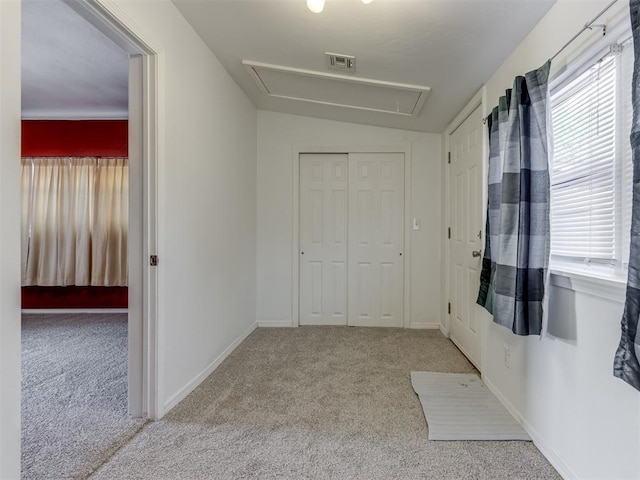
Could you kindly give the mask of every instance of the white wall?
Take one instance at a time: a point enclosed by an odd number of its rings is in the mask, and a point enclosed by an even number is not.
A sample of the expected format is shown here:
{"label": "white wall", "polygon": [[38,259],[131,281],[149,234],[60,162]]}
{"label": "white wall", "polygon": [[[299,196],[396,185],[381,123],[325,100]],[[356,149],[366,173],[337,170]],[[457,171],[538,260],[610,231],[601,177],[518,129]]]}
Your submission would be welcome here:
{"label": "white wall", "polygon": [[[158,269],[158,292],[160,413],[185,395],[232,345],[255,326],[256,231],[256,149],[257,125],[256,110],[170,1],[139,2],[103,0],[102,4],[136,36],[153,48],[158,55],[158,252],[161,260]],[[20,478],[20,303],[19,184],[20,125],[20,1],[2,0],[0,4],[0,342],[0,478]]]}
{"label": "white wall", "polygon": [[224,351],[255,324],[256,220],[256,159],[257,113],[255,108],[171,2],[167,0],[150,2],[128,1],[111,2],[104,0],[103,4],[123,23],[159,54],[159,113],[160,119],[158,173],[158,284],[160,345],[162,349],[159,362],[161,407],[170,408],[193,388]]}
{"label": "white wall", "polygon": [[0,479],[20,478],[20,368],[21,356],[20,333],[20,232],[19,201],[20,115],[20,3],[16,1],[0,1]]}
{"label": "white wall", "polygon": [[[523,420],[538,445],[561,473],[567,478],[622,479],[640,478],[640,393],[612,376],[613,356],[620,338],[620,323],[623,307],[623,289],[619,287],[606,288],[601,285],[574,279],[571,286],[564,277],[553,277],[554,285],[550,288],[549,333],[541,340],[537,337],[521,338],[492,323],[488,315],[481,313],[486,326],[486,342],[484,350],[483,378]],[[560,0],[487,83],[488,109],[492,108],[506,88],[510,87],[514,77],[540,66],[576,32],[609,2]],[[566,58],[575,56],[582,42],[591,41],[602,33],[598,30],[591,34],[586,34],[555,62],[554,72],[564,63]],[[503,345],[510,347],[512,356],[512,368],[506,368],[503,361]],[[628,2],[620,1],[617,9],[628,8]]]}
{"label": "white wall", "polygon": [[413,327],[437,327],[440,322],[440,305],[441,197],[440,190],[441,148],[439,135],[422,133],[259,111],[258,116],[258,175],[257,316],[260,325],[292,325],[292,276],[293,178],[294,146],[395,146],[411,143],[411,217],[418,217],[422,223],[421,231],[407,231],[411,236],[411,309],[409,314]]}

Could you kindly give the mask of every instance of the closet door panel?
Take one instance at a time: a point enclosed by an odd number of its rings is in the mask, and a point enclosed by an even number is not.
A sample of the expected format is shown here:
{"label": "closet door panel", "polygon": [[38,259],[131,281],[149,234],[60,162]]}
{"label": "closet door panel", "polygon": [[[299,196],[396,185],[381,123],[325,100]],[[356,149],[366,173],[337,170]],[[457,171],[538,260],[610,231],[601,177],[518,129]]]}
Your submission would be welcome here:
{"label": "closet door panel", "polygon": [[349,153],[349,191],[348,306],[349,325],[403,327],[404,233],[404,155],[400,153]]}
{"label": "closet door panel", "polygon": [[300,163],[300,325],[347,325],[347,255],[348,213],[347,209],[348,195],[348,158],[346,154],[300,154]]}

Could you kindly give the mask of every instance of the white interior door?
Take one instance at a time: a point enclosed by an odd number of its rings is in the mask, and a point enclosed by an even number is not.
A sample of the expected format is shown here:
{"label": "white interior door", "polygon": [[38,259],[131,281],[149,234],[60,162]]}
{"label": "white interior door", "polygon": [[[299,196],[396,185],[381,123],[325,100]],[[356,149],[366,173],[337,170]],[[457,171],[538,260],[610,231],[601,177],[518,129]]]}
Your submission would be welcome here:
{"label": "white interior door", "polygon": [[143,256],[143,210],[144,206],[143,191],[143,74],[143,58],[139,55],[131,55],[129,61],[129,120],[128,124],[129,192],[128,260],[128,406],[129,414],[134,417],[141,417],[145,414],[144,407],[144,370],[143,347],[144,340],[143,327],[143,265],[145,264]]}
{"label": "white interior door", "polygon": [[349,155],[349,219],[348,324],[354,326],[403,327],[404,237],[403,233],[404,217],[404,153],[354,153]]}
{"label": "white interior door", "polygon": [[300,154],[300,325],[347,325],[347,284],[348,160],[347,154]]}
{"label": "white interior door", "polygon": [[451,226],[450,249],[450,293],[451,297],[450,326],[450,338],[475,366],[480,370],[481,350],[481,335],[476,310],[476,299],[478,293],[482,243],[481,239],[482,223],[482,115],[479,106],[453,133],[450,138],[451,154],[450,177],[450,221]]}

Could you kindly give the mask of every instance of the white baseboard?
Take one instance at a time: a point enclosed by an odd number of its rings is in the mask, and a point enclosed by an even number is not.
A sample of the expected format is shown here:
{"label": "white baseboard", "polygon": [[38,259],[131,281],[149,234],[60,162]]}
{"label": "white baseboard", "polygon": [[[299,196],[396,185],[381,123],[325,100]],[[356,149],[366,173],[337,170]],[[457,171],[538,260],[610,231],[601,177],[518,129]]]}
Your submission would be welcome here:
{"label": "white baseboard", "polygon": [[481,365],[480,365],[473,360],[472,357],[466,349],[456,341],[453,337],[449,336],[449,340],[453,343],[473,366],[479,371],[481,371]]}
{"label": "white baseboard", "polygon": [[449,338],[449,331],[444,325],[440,324],[439,327],[440,330],[444,337]]}
{"label": "white baseboard", "polygon": [[579,478],[565,462],[560,457],[552,448],[548,447],[546,443],[542,437],[526,420],[522,419],[521,424],[530,436],[536,446],[549,462],[558,472],[564,480],[573,480]]}
{"label": "white baseboard", "polygon": [[482,380],[489,389],[500,401],[503,405],[514,417],[518,422],[522,424],[523,420],[522,416],[519,411],[515,408],[511,402],[507,400],[500,390],[484,375],[482,375]]}
{"label": "white baseboard", "polygon": [[101,309],[79,308],[74,309],[22,309],[20,313],[27,314],[72,314],[76,313],[80,314],[85,313],[128,313],[128,309],[124,308],[105,308]]}
{"label": "white baseboard", "polygon": [[257,328],[257,323],[254,323],[235,340],[212,362],[201,372],[197,375],[181,389],[167,400],[164,404],[162,415],[166,415],[169,411],[185,398],[221,364],[237,347],[245,339]]}
{"label": "white baseboard", "polygon": [[489,389],[500,401],[503,405],[514,417],[522,426],[532,439],[535,445],[549,462],[554,467],[564,480],[571,480],[579,478],[572,470],[560,457],[552,448],[548,447],[542,436],[525,420],[521,414],[515,407],[487,377],[483,376],[482,380]]}
{"label": "white baseboard", "polygon": [[[292,323],[291,320],[258,320],[256,325],[260,328],[281,328],[292,327]],[[440,329],[442,332],[442,327],[440,323],[436,322],[414,322],[409,325],[408,329]]]}
{"label": "white baseboard", "polygon": [[413,322],[409,324],[409,329],[439,329],[441,328],[440,323],[434,322]]}
{"label": "white baseboard", "polygon": [[260,328],[279,328],[292,327],[292,321],[290,320],[283,320],[267,321],[263,321],[259,320],[256,325]]}

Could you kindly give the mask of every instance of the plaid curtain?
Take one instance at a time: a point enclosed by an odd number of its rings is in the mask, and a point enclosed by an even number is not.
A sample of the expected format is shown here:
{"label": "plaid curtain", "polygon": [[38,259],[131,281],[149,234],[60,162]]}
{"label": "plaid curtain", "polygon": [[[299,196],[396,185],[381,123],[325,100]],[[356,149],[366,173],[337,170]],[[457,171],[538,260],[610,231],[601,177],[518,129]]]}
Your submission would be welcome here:
{"label": "plaid curtain", "polygon": [[515,79],[513,87],[499,101],[488,120],[490,143],[488,202],[485,248],[477,303],[493,314],[495,322],[509,328],[517,335],[539,335],[542,329],[543,304],[549,257],[550,235],[549,211],[550,191],[547,132],[548,114],[548,79],[551,65],[548,61],[544,66]]}
{"label": "plaid curtain", "polygon": [[638,328],[640,313],[640,77],[640,0],[630,0],[630,11],[634,42],[635,60],[632,89],[633,119],[631,134],[631,144],[633,159],[633,198],[630,255],[625,304],[621,327],[622,332],[619,346],[615,355],[614,366],[614,374],[640,391],[640,332]]}

